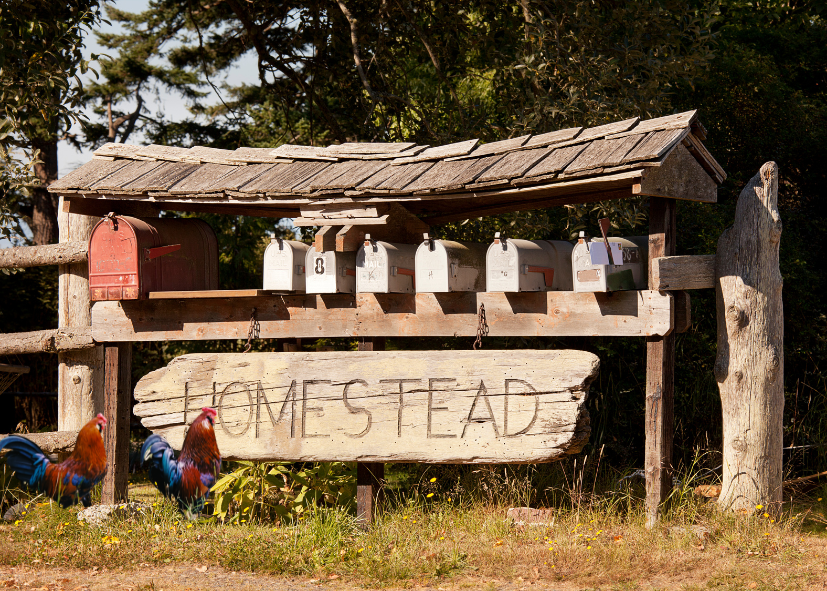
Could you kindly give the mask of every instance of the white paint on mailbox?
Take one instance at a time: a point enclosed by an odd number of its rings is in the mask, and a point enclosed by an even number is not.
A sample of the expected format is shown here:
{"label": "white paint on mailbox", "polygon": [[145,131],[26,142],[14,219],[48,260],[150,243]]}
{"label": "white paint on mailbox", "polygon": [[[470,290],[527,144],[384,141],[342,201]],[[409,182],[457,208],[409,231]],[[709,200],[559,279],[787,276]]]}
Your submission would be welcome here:
{"label": "white paint on mailbox", "polygon": [[338,252],[334,251],[318,252],[313,245],[307,252],[306,261],[307,278],[306,283],[306,291],[313,294],[332,293],[355,293],[356,285],[356,252]]}
{"label": "white paint on mailbox", "polygon": [[463,291],[480,292],[485,291],[485,265],[486,245],[433,239],[427,238],[417,247],[415,264],[417,281],[417,291],[421,293],[437,293]]}
{"label": "white paint on mailbox", "polygon": [[356,292],[361,293],[415,293],[415,256],[417,245],[399,244],[370,240],[367,234],[364,244],[359,249],[356,258],[357,275],[356,280]]}
{"label": "white paint on mailbox", "polygon": [[572,245],[565,241],[528,240],[500,238],[498,232],[494,241],[488,248],[486,258],[487,280],[487,291],[492,292],[561,291],[572,291],[571,276],[571,261]]}
{"label": "white paint on mailbox", "polygon": [[305,260],[309,246],[301,242],[274,238],[267,247],[264,254],[264,274],[263,289],[268,290],[304,292],[306,287]]}

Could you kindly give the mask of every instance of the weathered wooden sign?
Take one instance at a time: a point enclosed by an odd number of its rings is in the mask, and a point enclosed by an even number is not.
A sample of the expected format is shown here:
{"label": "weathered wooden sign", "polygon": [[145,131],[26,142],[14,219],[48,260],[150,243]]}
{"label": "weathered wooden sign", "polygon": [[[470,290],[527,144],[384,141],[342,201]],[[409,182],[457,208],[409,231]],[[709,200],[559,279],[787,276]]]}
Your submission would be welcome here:
{"label": "weathered wooden sign", "polygon": [[585,402],[590,383],[596,376],[600,360],[592,353],[569,350],[494,351],[408,351],[219,354],[192,354],[178,357],[166,367],[148,374],[137,383],[135,413],[146,427],[165,436],[173,446],[181,447],[186,427],[206,405],[217,409],[216,436],[224,458],[268,460],[464,463],[521,463],[548,462],[581,450],[591,432]]}

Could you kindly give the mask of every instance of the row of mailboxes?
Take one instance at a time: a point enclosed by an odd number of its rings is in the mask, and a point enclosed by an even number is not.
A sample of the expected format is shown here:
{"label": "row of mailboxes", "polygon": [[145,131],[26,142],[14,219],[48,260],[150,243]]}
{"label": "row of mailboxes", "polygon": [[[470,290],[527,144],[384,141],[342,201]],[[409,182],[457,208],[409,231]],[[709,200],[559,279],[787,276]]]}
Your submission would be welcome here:
{"label": "row of mailboxes", "polygon": [[[390,243],[366,238],[358,252],[318,252],[314,247],[298,241],[273,239],[264,252],[264,290],[316,293],[437,293],[463,291],[517,292],[550,291],[601,292],[647,288],[647,237],[609,238],[611,248],[607,252],[604,240],[581,237],[575,245],[565,241],[506,239],[497,234],[491,245],[432,239],[426,234],[420,245]],[[205,222],[197,219],[143,219],[109,214],[93,228],[89,248],[89,278],[92,301],[145,299],[151,291],[193,291],[218,289],[218,249],[215,234]]]}
{"label": "row of mailboxes", "polygon": [[594,250],[606,250],[602,240],[581,238],[576,245],[563,241],[504,239],[497,233],[491,245],[439,240],[428,237],[419,245],[400,244],[367,239],[357,252],[317,252],[315,248],[296,241],[273,239],[264,256],[264,289],[313,293],[437,293],[461,291],[517,292],[548,291],[603,292],[646,288],[646,237],[610,238],[609,242],[618,244],[611,252],[621,260],[613,260],[614,264],[601,264],[594,261]]}

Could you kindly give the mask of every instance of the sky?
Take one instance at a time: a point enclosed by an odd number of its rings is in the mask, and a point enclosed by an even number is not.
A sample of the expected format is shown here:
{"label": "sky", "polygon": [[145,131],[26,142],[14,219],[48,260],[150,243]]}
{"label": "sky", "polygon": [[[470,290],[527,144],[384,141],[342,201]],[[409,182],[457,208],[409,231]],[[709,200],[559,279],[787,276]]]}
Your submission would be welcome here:
{"label": "sky", "polygon": [[[87,162],[91,159],[93,150],[87,149],[79,151],[67,142],[59,142],[58,153],[59,176],[63,176]],[[224,78],[213,79],[213,83],[220,89],[223,83],[237,85],[246,80],[257,80],[258,74],[256,59],[252,52],[243,58]],[[161,89],[160,95],[151,99],[149,110],[153,112],[160,107],[170,119],[184,118],[188,113],[186,102],[179,96]],[[117,0],[105,2],[110,5],[129,12],[141,12],[148,8],[149,0]],[[85,57],[88,59],[92,53],[102,54],[108,51],[98,44],[96,36],[93,34],[86,38]],[[123,28],[116,23],[109,25],[102,24],[100,32],[122,32]],[[145,144],[144,138],[132,135],[128,143]],[[89,109],[86,114],[91,121],[97,116]],[[219,99],[211,89],[213,96],[210,102],[218,103]],[[74,134],[82,131],[76,126],[70,131]],[[95,79],[91,73],[85,79]]]}

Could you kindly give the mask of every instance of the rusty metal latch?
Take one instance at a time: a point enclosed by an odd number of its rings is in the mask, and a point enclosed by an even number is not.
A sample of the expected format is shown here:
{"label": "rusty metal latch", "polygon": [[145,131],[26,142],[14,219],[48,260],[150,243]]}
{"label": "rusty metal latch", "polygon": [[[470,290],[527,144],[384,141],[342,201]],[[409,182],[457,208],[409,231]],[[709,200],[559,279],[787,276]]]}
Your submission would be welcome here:
{"label": "rusty metal latch", "polygon": [[473,345],[473,349],[476,350],[482,346],[482,338],[488,335],[489,329],[486,319],[484,304],[481,302],[478,314],[478,326],[476,339]]}

